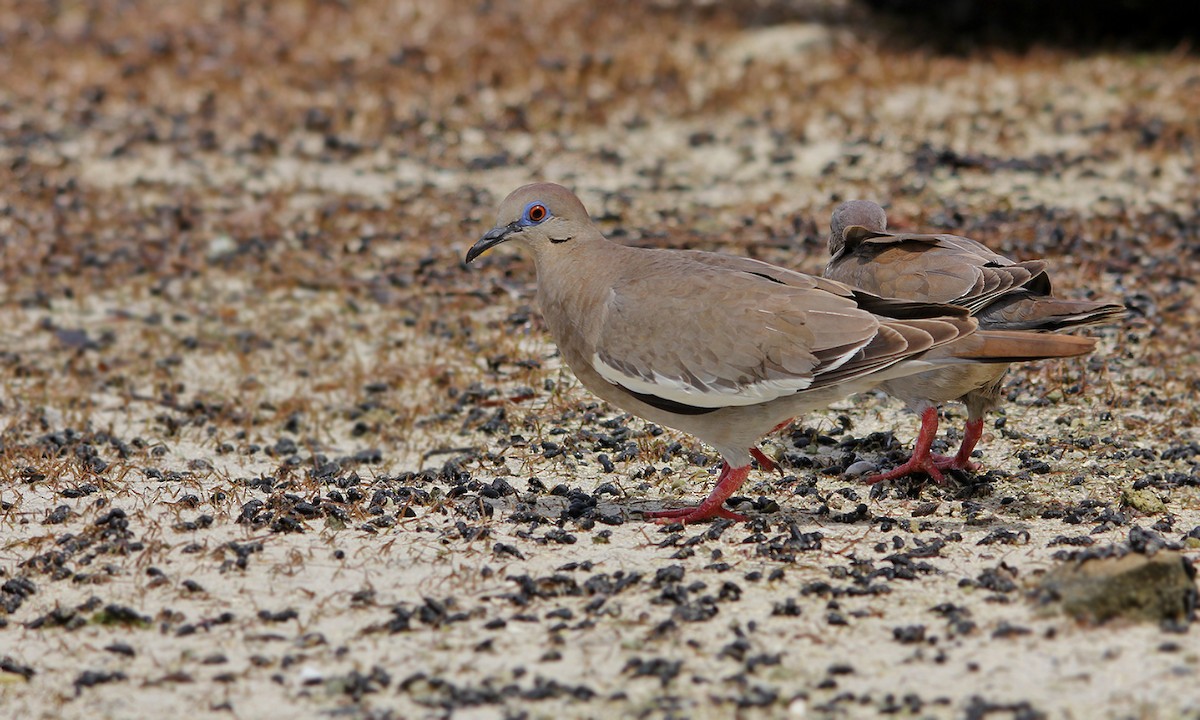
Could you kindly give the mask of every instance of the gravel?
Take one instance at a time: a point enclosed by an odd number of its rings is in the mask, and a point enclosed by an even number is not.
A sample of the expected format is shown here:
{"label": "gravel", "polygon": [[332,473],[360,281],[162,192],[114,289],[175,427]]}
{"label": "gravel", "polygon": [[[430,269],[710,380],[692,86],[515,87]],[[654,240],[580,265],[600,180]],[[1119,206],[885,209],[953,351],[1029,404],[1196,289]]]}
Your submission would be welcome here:
{"label": "gravel", "polygon": [[[851,3],[656,2],[611,8],[563,3],[368,2],[346,4],[18,5],[0,7],[0,158],[9,174],[0,212],[0,705],[14,717],[522,717],[1193,717],[1199,660],[1189,640],[1200,540],[1197,306],[1200,61],[1183,49],[982,45],[944,55]],[[915,480],[864,487],[855,473],[892,466],[911,444],[918,422],[880,394],[848,399],[771,437],[764,448],[784,475],[754,471],[737,501],[749,522],[665,527],[645,523],[639,512],[700,500],[716,477],[712,449],[597,402],[565,370],[537,315],[529,259],[495,252],[468,271],[461,259],[509,189],[537,178],[571,184],[610,236],[634,244],[737,252],[816,273],[824,265],[827,216],[840,199],[863,196],[886,204],[894,228],[966,233],[1015,258],[1046,257],[1061,295],[1116,299],[1131,308],[1124,326],[1099,329],[1100,349],[1086,359],[1016,368],[981,444],[983,471],[941,486]],[[1080,606],[1063,579],[1068,569],[1110,561],[1139,566],[1168,600],[1146,619]],[[964,411],[945,407],[947,446]]]}

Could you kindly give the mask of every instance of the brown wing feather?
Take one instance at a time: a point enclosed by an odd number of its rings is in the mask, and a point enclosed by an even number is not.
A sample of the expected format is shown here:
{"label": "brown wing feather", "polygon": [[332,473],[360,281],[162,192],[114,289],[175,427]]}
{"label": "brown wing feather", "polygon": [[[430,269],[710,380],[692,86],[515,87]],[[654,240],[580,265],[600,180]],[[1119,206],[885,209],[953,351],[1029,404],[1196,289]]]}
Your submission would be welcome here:
{"label": "brown wing feather", "polygon": [[[931,303],[917,303],[879,298],[837,283],[747,259],[696,253],[655,253],[614,287],[596,343],[602,361],[626,374],[652,382],[658,375],[703,391],[718,388],[728,392],[766,381],[803,380],[817,387],[864,375],[972,331],[975,325],[964,310]],[[686,279],[686,287],[664,287],[663,277]],[[696,313],[695,307],[714,307],[712,313]]]}
{"label": "brown wing feather", "polygon": [[1014,262],[971,239],[950,235],[898,234],[873,231],[857,226],[846,229],[846,245],[839,255],[831,260],[825,271],[826,276],[885,296],[917,299],[956,304],[977,312],[1012,292],[1049,294],[1050,288],[1045,262],[1040,260]]}

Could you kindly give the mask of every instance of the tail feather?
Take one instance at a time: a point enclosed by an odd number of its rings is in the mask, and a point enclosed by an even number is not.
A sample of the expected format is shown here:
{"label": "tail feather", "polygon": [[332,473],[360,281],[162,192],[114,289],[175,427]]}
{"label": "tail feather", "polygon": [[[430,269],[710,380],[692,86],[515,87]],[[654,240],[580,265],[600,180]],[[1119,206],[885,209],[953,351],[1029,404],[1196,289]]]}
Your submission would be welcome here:
{"label": "tail feather", "polygon": [[1125,306],[1107,303],[1032,296],[1005,303],[996,303],[977,314],[982,329],[1033,330],[1043,332],[1055,332],[1117,322],[1125,316]]}
{"label": "tail feather", "polygon": [[976,362],[999,363],[1022,362],[1053,358],[1061,358],[1085,355],[1093,351],[1097,341],[1093,338],[1069,335],[1060,335],[1022,331],[998,330],[980,330],[974,334],[945,346],[947,356],[956,359]]}

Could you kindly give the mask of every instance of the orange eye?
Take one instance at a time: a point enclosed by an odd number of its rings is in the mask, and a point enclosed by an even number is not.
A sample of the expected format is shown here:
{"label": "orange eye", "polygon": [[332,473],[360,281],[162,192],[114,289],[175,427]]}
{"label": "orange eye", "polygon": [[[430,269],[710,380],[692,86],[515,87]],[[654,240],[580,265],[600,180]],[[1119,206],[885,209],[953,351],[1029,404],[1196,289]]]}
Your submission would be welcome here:
{"label": "orange eye", "polygon": [[545,207],[540,204],[536,204],[529,207],[527,211],[527,216],[530,222],[537,223],[542,221],[547,217],[548,213]]}

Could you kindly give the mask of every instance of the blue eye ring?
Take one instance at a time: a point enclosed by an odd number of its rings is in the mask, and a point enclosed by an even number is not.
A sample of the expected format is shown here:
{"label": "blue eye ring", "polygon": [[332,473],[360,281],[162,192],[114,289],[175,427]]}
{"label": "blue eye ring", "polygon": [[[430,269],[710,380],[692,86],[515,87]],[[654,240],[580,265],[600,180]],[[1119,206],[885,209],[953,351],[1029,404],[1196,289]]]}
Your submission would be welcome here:
{"label": "blue eye ring", "polygon": [[550,217],[550,213],[545,204],[538,201],[532,201],[526,205],[523,215],[523,220],[524,224],[531,225],[539,224]]}

